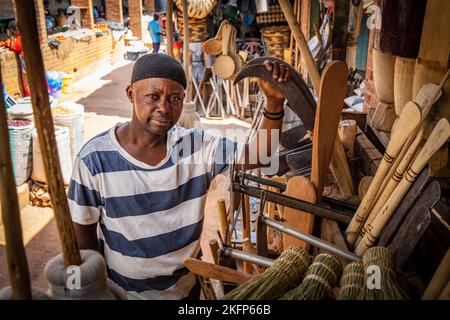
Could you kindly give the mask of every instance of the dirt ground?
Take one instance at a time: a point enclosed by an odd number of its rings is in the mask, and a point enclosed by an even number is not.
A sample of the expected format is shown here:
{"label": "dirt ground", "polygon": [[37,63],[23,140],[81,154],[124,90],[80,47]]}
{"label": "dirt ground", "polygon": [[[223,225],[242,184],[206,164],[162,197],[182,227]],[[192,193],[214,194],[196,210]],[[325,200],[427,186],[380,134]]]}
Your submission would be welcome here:
{"label": "dirt ground", "polygon": [[[72,93],[62,97],[61,101],[73,101],[83,104],[85,108],[85,128],[84,137],[86,141],[98,133],[108,129],[117,123],[128,121],[131,113],[131,106],[125,95],[125,89],[128,83],[133,64],[122,60],[118,65],[95,71],[91,76],[72,85]],[[47,261],[61,252],[58,233],[51,209],[28,206],[21,211],[21,219],[30,274],[32,285],[45,289],[49,288],[43,272]],[[217,237],[216,232],[219,228],[218,223],[217,202],[218,198],[226,198],[229,184],[228,176],[219,175],[213,182],[207,197],[205,212],[205,219],[201,243],[204,260],[212,261],[209,246],[209,240]],[[208,120],[202,119],[202,128],[207,129],[217,129],[224,133],[227,128],[240,128],[245,129],[249,127],[248,123],[233,118],[224,120]],[[9,285],[9,279],[6,261],[6,249],[4,244],[0,244],[0,289]]]}

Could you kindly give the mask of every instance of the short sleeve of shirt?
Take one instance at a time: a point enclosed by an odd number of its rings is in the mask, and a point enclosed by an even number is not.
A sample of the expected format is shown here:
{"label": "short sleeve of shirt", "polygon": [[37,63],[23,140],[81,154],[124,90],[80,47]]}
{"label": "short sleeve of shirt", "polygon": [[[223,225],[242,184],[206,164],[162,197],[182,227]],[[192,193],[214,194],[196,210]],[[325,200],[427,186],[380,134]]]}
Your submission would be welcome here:
{"label": "short sleeve of shirt", "polygon": [[231,163],[239,163],[242,156],[242,152],[244,149],[244,144],[230,140],[224,137],[204,133],[203,146],[203,154],[208,164],[208,170],[211,174],[212,178],[221,173],[225,171]]}
{"label": "short sleeve of shirt", "polygon": [[93,176],[83,160],[77,156],[73,166],[73,170],[68,192],[68,202],[73,222],[84,225],[93,224],[99,221],[102,208],[102,199],[99,191],[97,179]]}

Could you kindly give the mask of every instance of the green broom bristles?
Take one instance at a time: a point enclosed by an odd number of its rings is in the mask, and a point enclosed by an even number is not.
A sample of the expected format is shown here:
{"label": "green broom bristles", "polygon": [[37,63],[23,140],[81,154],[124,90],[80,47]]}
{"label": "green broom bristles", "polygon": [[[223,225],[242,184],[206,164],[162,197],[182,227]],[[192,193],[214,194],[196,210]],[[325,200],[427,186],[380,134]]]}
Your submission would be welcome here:
{"label": "green broom bristles", "polygon": [[264,300],[277,298],[291,288],[296,286],[300,282],[303,275],[307,269],[310,261],[307,251],[301,248],[293,246],[282,252],[280,256],[274,261],[273,265],[260,275],[255,276],[239,286],[224,296],[224,300]]}
{"label": "green broom bristles", "polygon": [[340,290],[338,295],[337,300],[356,300],[360,291],[364,285],[365,276],[363,262],[354,262],[347,265],[344,269],[343,274],[340,281]]}
{"label": "green broom bristles", "polygon": [[333,256],[329,254],[319,254],[307,270],[305,277],[301,284],[297,287],[289,291],[279,299],[286,300],[323,300],[330,296],[333,289],[337,284],[340,278],[342,271],[342,263]]}
{"label": "green broom bristles", "polygon": [[[397,275],[395,271],[395,266],[392,254],[388,248],[384,247],[372,247],[365,252],[362,258],[363,258],[364,269],[366,275],[363,287],[360,291],[358,298],[360,300],[407,300],[409,299],[407,295],[399,285],[397,281]],[[379,276],[379,288],[376,287],[377,281],[375,272],[367,272],[369,267],[373,267],[374,266],[378,266],[380,271]],[[374,288],[369,288],[368,283],[375,284]]]}

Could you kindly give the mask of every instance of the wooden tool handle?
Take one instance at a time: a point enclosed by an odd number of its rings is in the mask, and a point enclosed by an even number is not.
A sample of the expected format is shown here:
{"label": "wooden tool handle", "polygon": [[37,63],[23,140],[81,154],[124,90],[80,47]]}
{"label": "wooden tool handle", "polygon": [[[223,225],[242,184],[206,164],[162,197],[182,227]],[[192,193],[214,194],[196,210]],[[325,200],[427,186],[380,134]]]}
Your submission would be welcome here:
{"label": "wooden tool handle", "polygon": [[193,258],[187,257],[183,262],[184,266],[190,271],[198,275],[205,277],[209,279],[214,279],[222,281],[240,284],[245,282],[252,277],[250,274],[245,273],[232,269]]}
{"label": "wooden tool handle", "polygon": [[347,240],[350,247],[352,247],[356,241],[359,233],[368,215],[375,204],[376,199],[379,189],[397,156],[401,151],[405,142],[420,123],[421,117],[421,111],[418,105],[413,102],[410,102],[406,104],[398,121],[397,128],[390,141],[379,167],[369,188],[359,207],[347,229]]}
{"label": "wooden tool handle", "polygon": [[311,79],[316,94],[319,90],[321,77],[319,73],[315,62],[306,40],[304,36],[298,23],[292,7],[289,0],[279,0],[280,6],[285,16],[287,21],[296,41],[296,44],[300,49],[306,65],[307,71]]}
{"label": "wooden tool handle", "polygon": [[367,231],[367,227],[372,223],[376,216],[380,211],[395,189],[412,161],[414,156],[417,152],[417,150],[422,141],[423,137],[423,128],[421,130],[408,150],[408,151],[391,177],[388,176],[389,180],[388,184],[384,188],[380,188],[381,192],[381,196],[377,196],[377,200],[375,205],[371,211],[362,229],[356,244],[358,244]]}
{"label": "wooden tool handle", "polygon": [[423,294],[421,298],[423,300],[430,300],[437,299],[439,296],[446,283],[446,281],[450,281],[450,249],[448,249],[441,262],[435,272],[431,280]]}
{"label": "wooden tool handle", "polygon": [[3,225],[4,225],[6,248],[6,258],[13,297],[15,300],[32,299],[31,284],[25,250],[22,240],[22,231],[20,221],[20,213],[15,181],[14,181],[12,161],[10,156],[11,154],[7,121],[6,107],[3,99],[2,80],[1,71],[0,74],[0,200]]}
{"label": "wooden tool handle", "polygon": [[405,174],[398,186],[380,212],[376,217],[371,225],[368,226],[367,232],[356,249],[355,253],[361,255],[376,242],[380,233],[403,198],[420,173],[427,164],[430,159],[442,146],[450,138],[450,126],[448,120],[443,117],[436,125],[426,142],[409,169]]}
{"label": "wooden tool handle", "polygon": [[43,59],[39,44],[39,40],[36,16],[35,5],[33,0],[26,0],[28,1],[15,2],[17,19],[24,41],[22,41],[31,95],[35,124],[36,126],[44,164],[45,173],[48,184],[49,191],[61,242],[65,265],[81,265],[81,259],[66,196],[57,148],[55,133],[48,96]]}

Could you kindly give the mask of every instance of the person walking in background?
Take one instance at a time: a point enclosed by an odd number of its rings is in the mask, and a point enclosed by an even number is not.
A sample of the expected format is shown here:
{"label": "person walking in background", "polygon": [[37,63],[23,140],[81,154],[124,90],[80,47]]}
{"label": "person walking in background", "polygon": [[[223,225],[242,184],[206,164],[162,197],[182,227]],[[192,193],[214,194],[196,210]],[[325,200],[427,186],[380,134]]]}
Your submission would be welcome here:
{"label": "person walking in background", "polygon": [[19,61],[20,71],[20,75],[23,93],[23,96],[26,97],[30,95],[25,63],[23,50],[22,47],[21,37],[17,23],[14,19],[8,26],[7,33],[9,37],[9,43],[8,48],[15,53]]}
{"label": "person walking in background", "polygon": [[159,15],[154,13],[153,20],[149,22],[148,26],[148,30],[152,39],[153,51],[153,53],[158,53],[159,51],[161,39],[161,31],[159,23]]}

